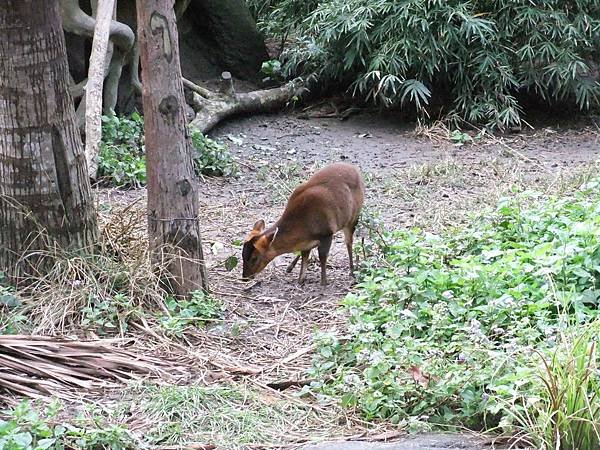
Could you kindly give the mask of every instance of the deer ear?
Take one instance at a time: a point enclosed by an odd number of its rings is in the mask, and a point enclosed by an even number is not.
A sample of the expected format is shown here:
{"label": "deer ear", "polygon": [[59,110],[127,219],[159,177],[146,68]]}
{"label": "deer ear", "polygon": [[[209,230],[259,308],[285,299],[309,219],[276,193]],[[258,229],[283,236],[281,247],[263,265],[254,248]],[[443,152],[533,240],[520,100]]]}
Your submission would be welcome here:
{"label": "deer ear", "polygon": [[253,227],[253,231],[261,232],[263,231],[265,227],[265,223],[263,219],[261,219],[256,222]]}
{"label": "deer ear", "polygon": [[264,229],[265,228],[265,224],[264,220],[261,219],[254,224],[253,228],[250,232],[248,236],[246,237],[245,242],[249,242],[256,239],[261,233]]}
{"label": "deer ear", "polygon": [[267,250],[273,241],[278,232],[278,228],[277,227],[274,231],[264,235],[260,236],[255,243],[255,247],[260,251],[263,252]]}

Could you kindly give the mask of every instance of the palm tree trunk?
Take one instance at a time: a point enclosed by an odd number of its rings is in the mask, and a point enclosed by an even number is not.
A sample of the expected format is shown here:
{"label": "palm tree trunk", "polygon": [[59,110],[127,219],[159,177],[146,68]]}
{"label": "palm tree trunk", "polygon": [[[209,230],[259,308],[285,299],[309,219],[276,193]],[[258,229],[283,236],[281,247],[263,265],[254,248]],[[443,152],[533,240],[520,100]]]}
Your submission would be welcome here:
{"label": "palm tree trunk", "polygon": [[43,272],[53,259],[46,257],[53,247],[82,249],[89,249],[95,242],[98,232],[81,138],[75,120],[75,112],[69,90],[69,79],[66,51],[57,0],[4,0],[0,12],[0,271],[5,271],[14,279]]}

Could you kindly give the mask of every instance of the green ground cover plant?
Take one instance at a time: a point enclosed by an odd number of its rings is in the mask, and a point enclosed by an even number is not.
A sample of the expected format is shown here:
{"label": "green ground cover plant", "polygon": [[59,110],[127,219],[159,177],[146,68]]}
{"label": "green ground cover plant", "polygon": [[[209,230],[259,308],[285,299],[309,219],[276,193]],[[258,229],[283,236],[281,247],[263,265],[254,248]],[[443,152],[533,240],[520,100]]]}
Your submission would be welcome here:
{"label": "green ground cover plant", "polygon": [[160,324],[167,334],[173,336],[182,337],[185,331],[190,328],[199,328],[205,326],[207,323],[214,322],[222,318],[225,307],[219,300],[201,291],[193,291],[189,299],[176,299],[168,296],[165,302],[169,314],[160,318]]}
{"label": "green ground cover plant", "polygon": [[[584,364],[576,355],[585,354],[595,337],[578,346],[587,325],[597,327],[600,287],[600,180],[594,179],[572,194],[551,197],[529,191],[500,201],[496,209],[472,218],[466,226],[435,235],[421,230],[395,231],[374,230],[372,244],[363,250],[372,256],[363,264],[359,285],[342,301],[349,314],[348,330],[345,334],[319,336],[320,347],[312,372],[322,382],[314,383],[311,389],[340,398],[344,406],[357,409],[368,419],[386,418],[395,423],[418,420],[429,424],[456,425],[490,429],[499,425],[514,431],[518,423],[515,412],[535,423],[544,415],[540,411],[565,411],[564,418],[579,412],[590,425],[587,435],[597,432],[598,410],[582,412],[578,406],[560,405],[567,396],[556,394],[553,380],[569,378],[555,358],[570,359],[579,367]],[[584,398],[595,399],[598,386],[598,371],[578,371],[576,380],[586,379]],[[596,368],[597,354],[588,352],[587,365]],[[571,345],[562,345],[566,335]],[[528,430],[549,428],[538,425]],[[558,428],[566,429],[565,420]]]}
{"label": "green ground cover plant", "polygon": [[[102,116],[102,138],[99,158],[98,177],[105,183],[114,186],[136,188],[146,184],[146,167],[144,141],[143,118],[139,113],[135,112],[128,117],[120,117],[116,115]],[[239,171],[239,167],[226,145],[217,142],[205,136],[197,130],[190,129],[190,139],[195,150],[194,165],[197,174],[212,176],[235,176]]]}
{"label": "green ground cover plant", "polygon": [[37,407],[28,401],[24,401],[13,408],[0,412],[0,448],[4,450],[62,450],[67,449],[80,450],[123,450],[139,448],[138,443],[125,427],[105,423],[101,417],[94,417],[91,421],[82,418],[76,419],[71,422],[62,422],[59,418],[62,408],[59,402],[55,402],[45,407]]}

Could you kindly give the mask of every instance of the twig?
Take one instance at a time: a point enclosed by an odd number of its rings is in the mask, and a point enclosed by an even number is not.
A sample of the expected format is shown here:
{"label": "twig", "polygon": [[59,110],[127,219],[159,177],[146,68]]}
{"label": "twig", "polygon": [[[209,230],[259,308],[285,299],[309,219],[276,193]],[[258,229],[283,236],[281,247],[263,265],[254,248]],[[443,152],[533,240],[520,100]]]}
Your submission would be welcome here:
{"label": "twig", "polygon": [[281,391],[285,390],[291,387],[300,387],[308,385],[317,380],[313,379],[306,379],[304,380],[284,380],[276,382],[270,382],[265,385],[269,387]]}
{"label": "twig", "polygon": [[195,92],[206,99],[214,98],[215,94],[215,93],[207,89],[196,84],[189,80],[184,77],[182,77],[182,81],[184,86]]}

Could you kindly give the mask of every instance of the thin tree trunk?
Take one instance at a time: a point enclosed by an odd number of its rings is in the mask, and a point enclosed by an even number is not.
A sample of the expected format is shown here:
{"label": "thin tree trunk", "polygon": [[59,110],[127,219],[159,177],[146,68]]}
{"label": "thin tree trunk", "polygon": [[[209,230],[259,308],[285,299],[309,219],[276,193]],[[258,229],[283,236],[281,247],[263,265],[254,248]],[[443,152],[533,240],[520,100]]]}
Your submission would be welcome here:
{"label": "thin tree trunk", "polygon": [[101,133],[102,95],[105,72],[106,59],[110,30],[114,9],[114,0],[99,0],[96,15],[96,23],[89,67],[88,80],[86,88],[86,124],[85,128],[86,136],[85,152],[89,176],[92,180],[96,178],[100,148]]}
{"label": "thin tree trunk", "polygon": [[64,37],[61,25],[57,0],[4,0],[0,12],[0,268],[16,279],[43,271],[53,260],[45,257],[55,247],[81,249],[92,247],[97,237],[97,227],[83,147],[75,121],[74,107],[69,91],[69,78]]}
{"label": "thin tree trunk", "polygon": [[137,0],[138,28],[142,72],[146,157],[147,161],[149,245],[157,268],[166,269],[163,273],[171,291],[178,296],[187,296],[192,290],[207,289],[207,285],[199,226],[198,209],[197,181],[194,173],[190,141],[187,133],[177,31],[172,0]]}
{"label": "thin tree trunk", "polygon": [[[104,92],[104,112],[108,113],[116,108],[116,103],[118,87],[118,81],[120,77],[125,57],[132,48],[135,38],[134,32],[126,24],[113,20],[110,26],[110,38],[115,46],[112,57],[110,61]],[[79,0],[59,0],[64,30],[82,36],[91,37],[94,35],[96,19],[82,11],[79,4]],[[78,124],[83,127],[85,120],[85,98],[83,98],[77,111]]]}

